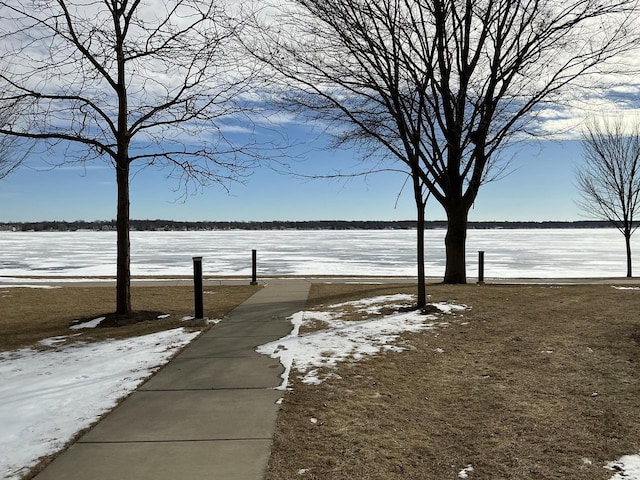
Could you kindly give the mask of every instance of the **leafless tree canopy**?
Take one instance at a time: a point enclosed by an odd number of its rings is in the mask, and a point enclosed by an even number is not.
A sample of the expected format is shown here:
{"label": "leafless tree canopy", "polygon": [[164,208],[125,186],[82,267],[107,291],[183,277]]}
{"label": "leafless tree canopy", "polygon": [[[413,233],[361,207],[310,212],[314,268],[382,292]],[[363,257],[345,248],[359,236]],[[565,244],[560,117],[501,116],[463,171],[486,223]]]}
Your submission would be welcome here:
{"label": "leafless tree canopy", "polygon": [[0,180],[6,177],[11,173],[20,165],[21,161],[16,155],[13,145],[15,142],[15,138],[4,136],[0,136]]}
{"label": "leafless tree canopy", "polygon": [[627,276],[632,277],[632,269],[630,239],[638,226],[636,219],[640,205],[640,124],[637,120],[631,124],[625,122],[621,117],[615,120],[590,121],[584,133],[582,143],[584,155],[584,160],[577,174],[578,188],[581,194],[581,200],[577,203],[587,215],[612,222],[625,238],[627,250]]}
{"label": "leafless tree canopy", "polygon": [[0,4],[0,47],[3,67],[0,74],[0,110],[13,108],[19,101],[21,114],[20,121],[1,127],[0,133],[46,140],[51,143],[70,140],[74,144],[63,161],[79,160],[86,161],[105,156],[116,162],[122,142],[128,142],[128,161],[170,167],[183,181],[225,181],[240,173],[244,166],[234,154],[246,146],[228,141],[224,127],[247,121],[243,99],[253,73],[251,66],[239,57],[234,38],[241,24],[219,1],[178,0],[169,2],[114,0],[89,1],[59,0],[51,2],[4,0]]}
{"label": "leafless tree canopy", "polygon": [[4,178],[14,171],[18,167],[19,163],[12,160],[11,156],[11,149],[5,146],[8,139],[4,138],[0,138],[0,179]]}
{"label": "leafless tree canopy", "polygon": [[[0,134],[0,179],[5,178],[19,167],[29,150],[28,145],[30,142],[10,136]],[[0,116],[0,125],[5,125],[15,120],[15,115],[10,115],[11,112],[6,112]]]}
{"label": "leafless tree canopy", "polygon": [[290,103],[312,119],[331,123],[339,142],[354,142],[372,151],[384,149],[388,158],[402,162],[408,174],[417,177],[425,188],[445,209],[449,221],[446,282],[465,282],[464,248],[467,215],[481,185],[500,172],[494,168],[500,149],[518,133],[536,133],[536,115],[544,108],[557,102],[564,88],[585,75],[616,67],[614,58],[635,43],[633,20],[637,1],[472,0],[292,0],[282,7],[278,21],[267,22],[259,29],[265,31],[259,54],[296,88],[295,94],[282,94]]}
{"label": "leafless tree canopy", "polygon": [[62,163],[107,158],[114,166],[118,187],[117,225],[118,229],[118,262],[117,313],[131,312],[129,288],[129,177],[132,164],[166,167],[169,175],[176,177],[183,186],[217,183],[224,185],[246,173],[255,157],[247,156],[252,146],[250,130],[241,145],[231,141],[226,129],[249,125],[246,100],[255,74],[254,66],[240,55],[237,38],[245,20],[240,3],[221,0],[51,0],[0,0],[0,113],[20,109],[19,121],[0,126],[0,135],[39,140],[49,145],[68,144]]}

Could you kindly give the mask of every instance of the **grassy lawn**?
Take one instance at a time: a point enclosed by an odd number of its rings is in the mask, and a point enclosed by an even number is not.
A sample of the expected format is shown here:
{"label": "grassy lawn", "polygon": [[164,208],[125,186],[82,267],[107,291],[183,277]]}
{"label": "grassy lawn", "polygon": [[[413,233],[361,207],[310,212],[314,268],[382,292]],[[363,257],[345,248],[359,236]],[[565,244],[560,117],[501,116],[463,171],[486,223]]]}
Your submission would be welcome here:
{"label": "grassy lawn", "polygon": [[[640,290],[617,290],[609,286],[457,286],[429,285],[430,301],[463,304],[469,309],[442,319],[449,324],[431,331],[403,335],[412,348],[400,353],[390,352],[355,363],[342,364],[322,385],[306,385],[292,377],[280,414],[266,479],[457,479],[469,464],[468,479],[609,479],[614,474],[602,466],[624,455],[640,453]],[[131,325],[74,331],[69,329],[73,322],[99,317],[114,309],[114,287],[68,287],[52,289],[0,288],[0,351],[34,345],[41,339],[79,333],[69,341],[130,337],[180,326],[198,327],[180,319],[193,314],[193,293],[190,287],[133,287],[133,302],[143,321]],[[414,287],[403,285],[314,284],[309,295],[308,308],[322,310],[327,304],[396,293],[414,293]],[[248,285],[205,287],[205,316],[219,319],[259,289]],[[321,322],[307,327],[307,331],[323,328]],[[362,320],[362,313],[354,312],[353,320]],[[171,315],[157,320],[159,314]]]}
{"label": "grassy lawn", "polygon": [[[335,376],[318,385],[308,385],[292,378],[279,418],[267,476],[268,480],[299,479],[455,479],[469,464],[468,479],[610,479],[614,474],[602,466],[624,455],[640,453],[640,290],[617,290],[609,286],[455,286],[429,285],[430,301],[447,301],[470,306],[466,311],[445,319],[450,325],[435,330],[403,336],[414,348],[400,353],[389,353],[340,366]],[[385,294],[412,292],[407,286],[325,285],[313,285],[308,307],[322,309],[322,305]]]}
{"label": "grassy lawn", "polygon": [[[115,309],[115,287],[67,287],[51,289],[6,288],[0,287],[0,350],[8,350],[33,345],[41,339],[76,334],[68,341],[94,341],[110,338],[123,338],[151,333],[178,327],[203,328],[181,320],[185,317],[194,315],[193,287],[185,286],[132,287],[133,308],[137,311],[137,323],[120,327],[104,327],[91,329],[69,330],[71,324],[107,315]],[[213,319],[220,319],[262,287],[248,286],[208,286],[204,288],[204,316]]]}

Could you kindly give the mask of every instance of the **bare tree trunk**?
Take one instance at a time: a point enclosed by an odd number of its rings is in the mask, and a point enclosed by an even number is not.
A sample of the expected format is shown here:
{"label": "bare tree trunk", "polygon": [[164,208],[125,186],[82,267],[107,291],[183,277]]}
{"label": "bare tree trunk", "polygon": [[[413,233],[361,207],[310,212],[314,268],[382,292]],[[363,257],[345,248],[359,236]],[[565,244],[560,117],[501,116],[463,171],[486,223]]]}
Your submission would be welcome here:
{"label": "bare tree trunk", "polygon": [[632,266],[631,243],[631,238],[632,232],[630,231],[625,231],[624,234],[626,246],[627,271],[627,275],[626,276],[630,278],[632,277]]}
{"label": "bare tree trunk", "polygon": [[418,290],[417,307],[420,309],[425,308],[427,296],[426,292],[425,257],[424,244],[425,214],[425,202],[421,200],[417,204],[417,210],[418,214],[417,219],[417,258]]}
{"label": "bare tree trunk", "polygon": [[445,238],[446,258],[446,267],[444,279],[444,284],[466,284],[466,238],[468,219],[468,211],[461,203],[451,202],[451,206],[446,208],[448,224]]}
{"label": "bare tree trunk", "polygon": [[426,288],[425,267],[424,233],[425,225],[425,219],[426,201],[423,195],[423,185],[420,176],[413,166],[412,169],[412,179],[414,196],[417,212],[417,274],[418,278],[417,291],[417,308],[422,309],[426,306],[427,300]]}
{"label": "bare tree trunk", "polygon": [[116,294],[116,314],[127,314],[132,313],[130,281],[130,238],[129,234],[130,226],[130,203],[129,180],[129,164],[126,160],[116,165],[117,189],[117,216],[116,220],[117,236],[117,271]]}

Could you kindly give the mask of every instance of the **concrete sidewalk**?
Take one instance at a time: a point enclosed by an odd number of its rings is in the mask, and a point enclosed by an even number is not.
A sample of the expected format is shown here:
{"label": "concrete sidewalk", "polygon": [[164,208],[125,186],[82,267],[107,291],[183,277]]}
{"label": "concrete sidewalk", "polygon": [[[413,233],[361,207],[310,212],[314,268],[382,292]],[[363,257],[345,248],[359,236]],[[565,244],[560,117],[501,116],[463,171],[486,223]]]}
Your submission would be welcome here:
{"label": "concrete sidewalk", "polygon": [[311,284],[301,279],[268,280],[268,285],[233,311],[227,318],[200,337],[35,477],[39,480],[138,480],[214,479],[225,480],[262,480],[269,456],[281,392],[274,390],[281,382],[282,367],[278,361],[256,353],[255,347],[287,335],[292,329],[285,317],[303,309]]}

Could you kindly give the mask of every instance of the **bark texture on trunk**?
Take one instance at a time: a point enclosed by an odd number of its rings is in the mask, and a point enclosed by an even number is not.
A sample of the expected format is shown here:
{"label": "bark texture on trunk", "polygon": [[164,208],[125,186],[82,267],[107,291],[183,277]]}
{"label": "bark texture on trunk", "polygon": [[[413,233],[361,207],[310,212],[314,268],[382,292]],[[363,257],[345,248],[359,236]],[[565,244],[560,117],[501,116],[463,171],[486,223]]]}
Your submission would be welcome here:
{"label": "bark texture on trunk", "polygon": [[627,274],[626,276],[630,278],[632,277],[632,265],[631,242],[631,237],[632,233],[630,231],[624,233],[625,239],[626,248],[627,270]]}
{"label": "bark texture on trunk", "polygon": [[418,215],[417,220],[417,267],[418,283],[417,308],[425,308],[427,300],[426,287],[425,262],[424,238],[425,214],[425,203],[421,200],[417,206]]}
{"label": "bark texture on trunk", "polygon": [[130,211],[129,178],[129,166],[128,162],[122,162],[123,165],[116,165],[117,187],[117,216],[116,220],[117,236],[117,270],[116,293],[116,314],[130,314],[132,311],[130,281],[130,237],[129,233]]}
{"label": "bark texture on trunk", "polygon": [[422,309],[426,306],[427,300],[425,270],[425,258],[424,235],[425,219],[426,201],[423,196],[423,185],[419,174],[414,167],[412,171],[413,191],[417,214],[417,246],[416,250],[418,283],[417,286],[417,308]]}
{"label": "bark texture on trunk", "polygon": [[461,205],[456,205],[446,209],[448,224],[445,238],[446,258],[446,267],[444,279],[444,284],[466,284],[466,241],[468,218],[468,210]]}

